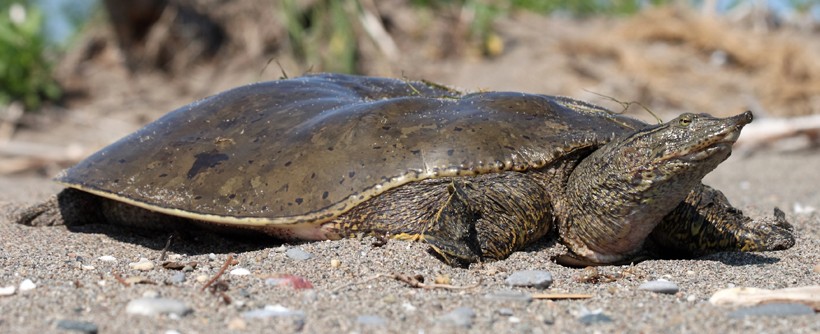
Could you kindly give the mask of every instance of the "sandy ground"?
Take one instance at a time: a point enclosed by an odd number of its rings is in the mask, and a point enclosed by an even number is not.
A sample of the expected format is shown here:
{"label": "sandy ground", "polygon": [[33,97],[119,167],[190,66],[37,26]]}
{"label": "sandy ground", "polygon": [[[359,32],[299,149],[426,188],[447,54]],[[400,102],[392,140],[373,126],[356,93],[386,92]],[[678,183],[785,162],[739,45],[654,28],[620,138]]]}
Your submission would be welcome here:
{"label": "sandy ground", "polygon": [[[820,329],[819,315],[728,317],[737,307],[712,306],[707,299],[719,289],[730,287],[753,287],[771,289],[816,285],[820,276],[813,268],[820,263],[820,215],[794,212],[797,207],[820,207],[820,193],[817,189],[820,154],[761,153],[748,157],[734,156],[706,178],[706,182],[724,191],[734,204],[753,216],[769,215],[774,206],[782,208],[796,228],[797,246],[785,251],[751,254],[723,253],[696,260],[646,261],[629,268],[633,275],[608,283],[580,283],[575,280],[583,270],[562,267],[549,261],[549,256],[560,250],[548,242],[514,254],[510,259],[464,268],[451,268],[427,253],[425,244],[395,241],[377,247],[371,239],[285,245],[241,242],[207,234],[190,234],[173,243],[167,254],[179,262],[196,261],[199,265],[180,282],[179,271],[157,267],[147,271],[132,270],[128,264],[144,257],[158,264],[168,235],[148,234],[102,225],[36,228],[0,223],[0,286],[17,286],[27,278],[37,285],[35,289],[0,298],[0,332],[54,332],[60,320],[86,321],[97,325],[101,332],[134,332],[155,333],[173,330],[183,333],[238,331],[313,332],[447,332],[455,331],[492,332],[719,332],[817,333]],[[16,202],[38,200],[59,188],[43,180],[0,178],[0,200]],[[156,295],[181,301],[194,311],[182,317],[132,315],[125,312],[128,301]],[[512,272],[525,269],[546,270],[553,274],[554,282],[548,289],[510,288],[503,282]],[[238,262],[229,269],[246,268],[252,273],[247,276],[224,275],[226,290],[220,294],[202,290],[202,279],[216,275],[229,253],[235,253]],[[414,288],[388,277],[373,278],[376,274],[422,275],[428,283],[437,277],[448,277],[452,285],[475,287],[461,290]],[[511,290],[527,294],[546,292],[587,293],[594,297],[584,300],[499,300],[492,295]],[[266,284],[266,278],[288,273],[309,280],[315,288],[302,290]],[[637,290],[642,282],[662,278],[678,283],[680,292],[672,296]],[[279,305],[304,314],[263,319],[247,318],[242,313],[268,306]],[[447,313],[464,306],[476,312],[467,328],[448,321]],[[585,313],[599,310],[613,321],[585,325],[578,318]],[[295,246],[313,255],[309,260],[293,260],[284,251]],[[126,286],[115,277],[126,279],[144,278],[145,283]],[[619,274],[623,267],[602,267],[602,274]],[[116,263],[100,261],[99,256],[115,256]]]}

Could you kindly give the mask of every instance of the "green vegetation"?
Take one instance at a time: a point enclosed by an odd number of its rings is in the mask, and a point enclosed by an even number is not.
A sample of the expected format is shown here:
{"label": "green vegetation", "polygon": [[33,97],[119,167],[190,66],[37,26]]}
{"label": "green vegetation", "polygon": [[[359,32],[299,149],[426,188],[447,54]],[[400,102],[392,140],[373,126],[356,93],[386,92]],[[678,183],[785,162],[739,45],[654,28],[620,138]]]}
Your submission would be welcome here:
{"label": "green vegetation", "polygon": [[526,9],[541,13],[564,12],[577,16],[586,16],[599,14],[614,15],[626,15],[633,14],[639,11],[647,5],[663,5],[673,2],[670,0],[615,0],[610,1],[596,0],[511,0],[511,3],[514,8]]}
{"label": "green vegetation", "polygon": [[36,7],[26,7],[20,4],[13,4],[0,7],[0,108],[14,101],[22,102],[26,110],[36,110],[45,102],[58,100],[62,93],[59,86],[52,76],[51,71],[51,64],[45,56],[47,45],[43,31],[43,15]]}
{"label": "green vegetation", "polygon": [[358,11],[358,1],[345,1],[323,0],[316,1],[314,5],[306,7],[299,5],[300,1],[296,0],[282,0],[281,10],[289,38],[291,49],[295,56],[309,64],[319,65],[323,71],[343,73],[356,73],[358,43],[354,28],[354,23],[357,19]]}

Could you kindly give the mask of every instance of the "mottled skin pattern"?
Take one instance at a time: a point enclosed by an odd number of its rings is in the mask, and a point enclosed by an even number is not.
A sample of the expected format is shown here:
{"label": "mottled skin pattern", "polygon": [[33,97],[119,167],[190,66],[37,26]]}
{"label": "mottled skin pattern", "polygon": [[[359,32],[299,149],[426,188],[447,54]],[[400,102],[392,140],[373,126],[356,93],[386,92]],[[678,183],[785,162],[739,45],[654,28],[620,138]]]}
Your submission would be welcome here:
{"label": "mottled skin pattern", "polygon": [[338,75],[320,75],[243,87],[185,106],[99,152],[57,178],[70,187],[45,203],[24,210],[11,220],[30,225],[76,224],[102,221],[141,227],[184,228],[193,224],[219,230],[261,231],[285,239],[318,240],[367,235],[425,241],[449,264],[504,258],[555,229],[570,252],[557,260],[567,265],[599,265],[624,263],[654,257],[692,257],[724,250],[755,251],[786,249],[794,244],[791,227],[777,209],[774,219],[752,220],[730,205],[720,192],[701,184],[701,179],[729,156],[732,143],[752,117],[750,111],[724,120],[705,115],[685,114],[669,122],[651,126],[583,102],[560,97],[496,92],[462,94],[425,83]]}

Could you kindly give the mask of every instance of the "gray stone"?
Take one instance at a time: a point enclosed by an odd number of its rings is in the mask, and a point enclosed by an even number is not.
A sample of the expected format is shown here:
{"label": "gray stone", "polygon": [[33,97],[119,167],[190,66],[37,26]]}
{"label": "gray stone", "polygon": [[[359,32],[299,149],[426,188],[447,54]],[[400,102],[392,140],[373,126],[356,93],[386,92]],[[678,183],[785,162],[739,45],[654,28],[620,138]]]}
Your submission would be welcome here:
{"label": "gray stone", "polygon": [[780,316],[803,315],[811,315],[815,314],[814,309],[811,307],[803,304],[791,303],[772,303],[743,308],[734,311],[729,314],[729,317],[734,318],[742,318],[748,316]]}
{"label": "gray stone", "polygon": [[94,334],[98,333],[98,326],[92,322],[71,320],[59,320],[55,326],[59,329],[73,331],[90,334]]}
{"label": "gray stone", "polygon": [[470,308],[466,307],[459,307],[446,314],[445,314],[437,319],[441,322],[446,323],[461,327],[468,328],[472,326],[476,314],[474,310]]}
{"label": "gray stone", "polygon": [[126,313],[133,314],[151,316],[161,314],[171,314],[179,316],[183,316],[192,312],[192,309],[182,302],[177,300],[165,298],[143,298],[130,301],[126,307]]}
{"label": "gray stone", "polygon": [[181,271],[177,271],[170,277],[169,281],[173,284],[180,284],[184,282],[186,278],[185,273]]}
{"label": "gray stone", "polygon": [[518,301],[528,303],[532,301],[532,297],[530,294],[516,291],[504,290],[496,291],[485,295],[485,299],[493,301]]}
{"label": "gray stone", "polygon": [[510,308],[502,308],[497,310],[497,313],[502,316],[512,316],[514,313],[512,309]]}
{"label": "gray stone", "polygon": [[599,309],[599,310],[590,311],[588,310],[583,310],[578,318],[579,322],[585,325],[589,325],[597,323],[605,323],[612,322],[611,318],[603,313],[603,311]]}
{"label": "gray stone", "polygon": [[645,282],[639,286],[638,290],[642,290],[649,291],[657,293],[670,294],[674,294],[679,291],[679,287],[674,282],[663,280],[655,280],[653,281]]}
{"label": "gray stone", "polygon": [[358,324],[370,326],[383,326],[387,324],[387,321],[383,318],[379,316],[373,315],[361,315],[363,316],[358,316],[356,321]]}
{"label": "gray stone", "polygon": [[505,281],[506,285],[521,287],[534,287],[543,289],[549,287],[553,281],[551,274],[547,271],[529,270],[513,272]]}
{"label": "gray stone", "polygon": [[298,260],[306,260],[312,258],[313,255],[305,251],[298,247],[293,247],[295,248],[289,248],[286,252],[286,256],[291,259]]}

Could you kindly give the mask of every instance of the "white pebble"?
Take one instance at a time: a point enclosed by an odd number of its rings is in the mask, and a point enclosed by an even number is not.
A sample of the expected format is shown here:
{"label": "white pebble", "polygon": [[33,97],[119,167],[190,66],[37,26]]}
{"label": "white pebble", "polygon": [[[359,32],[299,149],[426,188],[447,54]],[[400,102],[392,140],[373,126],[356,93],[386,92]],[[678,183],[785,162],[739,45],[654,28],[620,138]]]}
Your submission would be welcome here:
{"label": "white pebble", "polygon": [[250,275],[251,273],[248,269],[244,268],[236,268],[230,271],[230,275],[239,276],[243,276]]}
{"label": "white pebble", "polygon": [[94,270],[95,268],[94,266],[90,265],[82,265],[81,268],[83,270]]}
{"label": "white pebble", "polygon": [[411,304],[409,303],[403,303],[402,306],[403,307],[405,311],[412,312],[416,311],[417,308]]}
{"label": "white pebble", "polygon": [[151,261],[145,258],[140,258],[139,262],[135,262],[129,263],[129,267],[134,270],[147,271],[152,270],[154,267],[154,263]]}
{"label": "white pebble", "polygon": [[658,280],[646,282],[639,286],[638,290],[644,290],[658,293],[669,294],[674,294],[679,291],[679,287],[673,282],[668,281],[663,279],[658,279]]}
{"label": "white pebble", "polygon": [[19,286],[19,290],[22,292],[32,290],[36,288],[36,284],[34,283],[29,279],[26,279],[22,281]]}
{"label": "white pebble", "polygon": [[97,258],[99,261],[113,263],[119,262],[118,261],[116,257],[108,255],[104,255]]}
{"label": "white pebble", "polygon": [[205,275],[199,275],[195,278],[196,280],[196,281],[201,283],[206,281],[209,280],[209,276]]}
{"label": "white pebble", "polygon": [[4,287],[0,287],[0,296],[9,296],[14,294],[16,290],[16,287],[14,286],[8,286]]}
{"label": "white pebble", "polygon": [[216,254],[212,253],[208,254],[208,256],[209,260],[213,261],[217,259]]}
{"label": "white pebble", "polygon": [[811,206],[805,205],[805,206],[798,202],[795,202],[793,208],[795,214],[810,214],[816,211],[817,209]]}
{"label": "white pebble", "polygon": [[177,300],[164,298],[142,298],[130,301],[126,307],[126,313],[133,314],[151,316],[161,314],[168,314],[180,316],[186,315],[192,311],[191,308],[186,305],[182,302]]}

